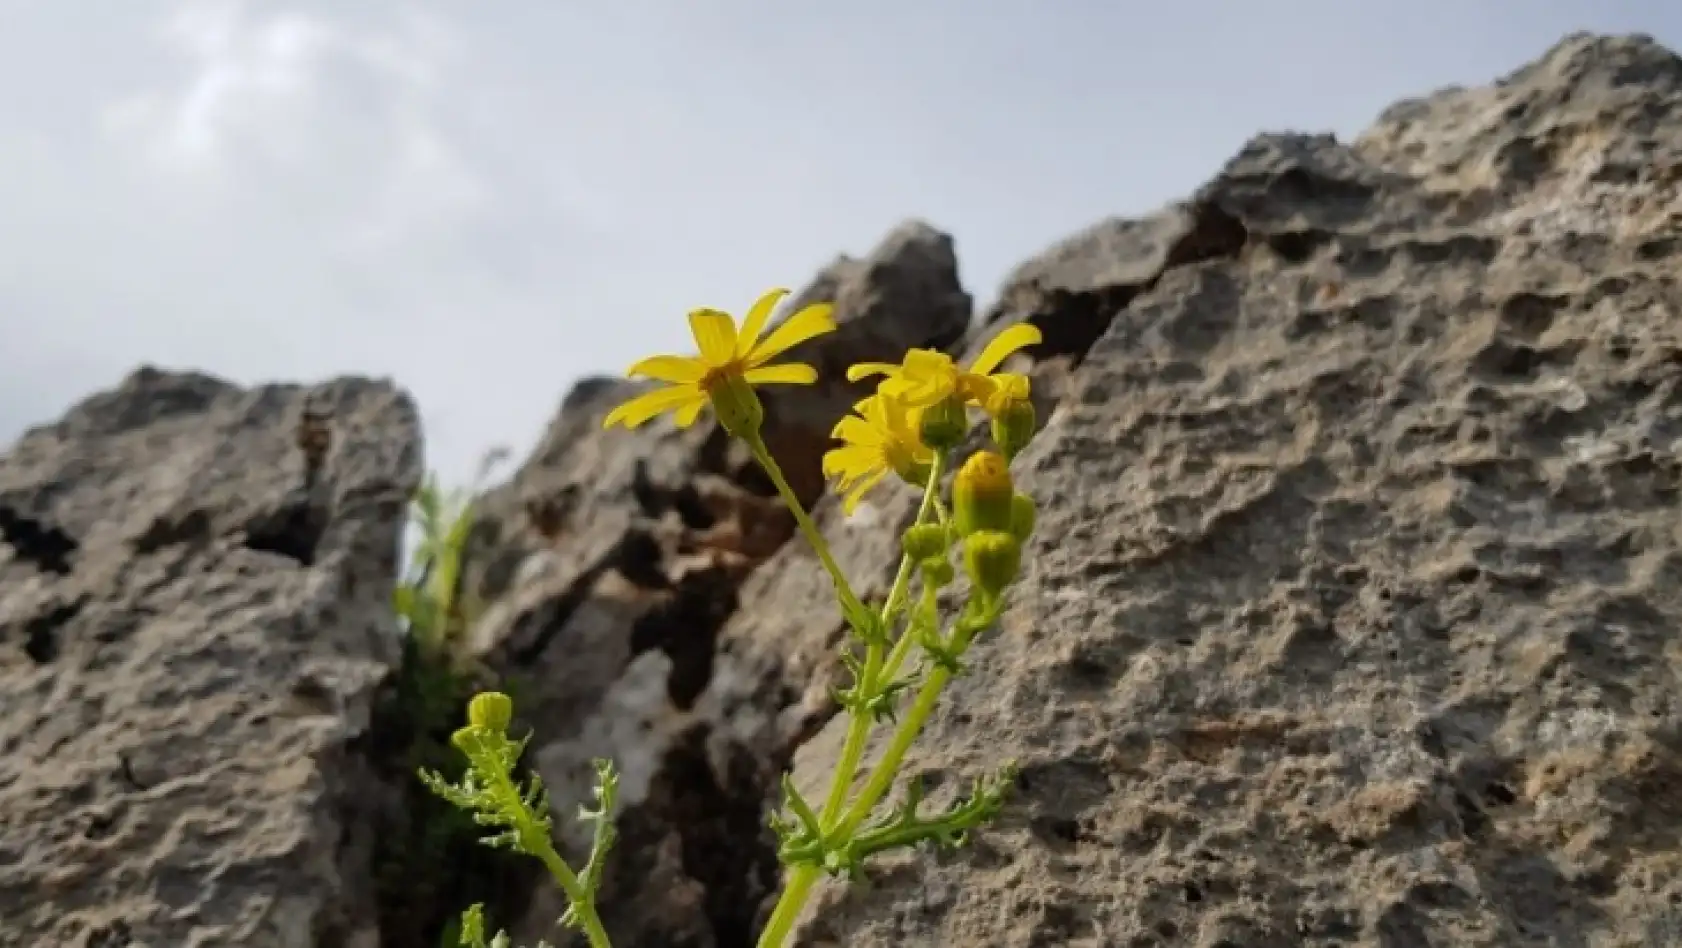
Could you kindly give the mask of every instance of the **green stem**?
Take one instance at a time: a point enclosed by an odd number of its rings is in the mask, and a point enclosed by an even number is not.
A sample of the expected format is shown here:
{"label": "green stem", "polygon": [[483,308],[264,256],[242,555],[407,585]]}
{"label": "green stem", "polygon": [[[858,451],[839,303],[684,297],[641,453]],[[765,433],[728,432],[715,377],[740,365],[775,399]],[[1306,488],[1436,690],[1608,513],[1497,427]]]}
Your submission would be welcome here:
{"label": "green stem", "polygon": [[758,948],[779,948],[790,934],[807,899],[819,877],[820,869],[813,864],[802,864],[792,868],[780,898],[757,943]]}
{"label": "green stem", "polygon": [[[827,829],[839,816],[863,755],[873,721],[871,716],[854,714],[850,718],[842,751],[821,816],[821,822]],[[883,630],[890,627],[905,596],[914,564],[908,556],[902,556],[899,568],[881,613]],[[858,686],[874,690],[880,678],[883,665],[883,650],[880,644],[867,643],[864,666]],[[940,458],[937,454],[915,522],[922,523],[937,500]],[[901,637],[901,643],[912,637],[908,634]],[[894,651],[900,651],[900,643],[896,643]]]}
{"label": "green stem", "polygon": [[[939,483],[944,463],[943,454],[936,453],[931,463],[927,484],[914,523],[919,526],[927,521],[931,510],[939,510],[941,506],[939,495]],[[909,557],[902,555],[900,567],[882,613],[884,628],[890,626],[905,598],[912,569],[914,565]]]}
{"label": "green stem", "polygon": [[756,435],[746,440],[755,459],[769,476],[785,504],[795,517],[799,528],[835,584],[845,614],[850,615],[863,608],[834,558],[826,541],[786,479],[778,464],[760,437]]}
{"label": "green stem", "polygon": [[[830,831],[831,838],[846,839],[868,815],[891,786],[908,751],[918,737],[927,718],[935,706],[945,685],[952,676],[952,671],[946,666],[936,666],[930,672],[912,705],[871,774],[861,792],[839,824]],[[963,654],[978,629],[960,620],[949,644],[954,653]]]}
{"label": "green stem", "polygon": [[846,839],[868,815],[891,786],[905,756],[919,735],[924,723],[938,701],[941,692],[952,674],[947,668],[938,666],[931,670],[912,705],[860,794],[841,821],[832,832],[833,838]]}
{"label": "green stem", "polygon": [[[881,674],[884,679],[891,681],[897,674],[904,661],[909,656],[915,637],[908,626],[907,633],[901,636],[889,654],[883,666]],[[924,595],[931,598],[938,594],[932,586],[925,585]]]}
{"label": "green stem", "polygon": [[[554,880],[566,895],[592,948],[611,948],[611,943],[593,904],[593,898],[576,875],[555,850],[544,824],[532,816],[522,802],[519,806],[516,826],[523,848],[536,856],[545,866]],[[482,767],[495,775],[496,792],[502,799],[521,800],[520,792],[506,772]]]}
{"label": "green stem", "polygon": [[611,948],[609,937],[599,918],[592,899],[576,876],[549,844],[539,849],[539,857],[566,894],[588,941],[592,948]]}
{"label": "green stem", "polygon": [[[873,722],[870,715],[853,713],[849,719],[843,746],[820,817],[820,824],[826,828],[834,823],[839,816],[846,800],[846,794],[861,761]],[[864,665],[855,687],[860,689],[873,688],[879,676],[883,658],[883,649],[879,643],[867,643]],[[912,564],[910,558],[902,556],[901,566],[882,613],[886,616],[896,597],[906,585]]]}
{"label": "green stem", "polygon": [[[819,868],[808,863],[791,867],[783,890],[758,943],[758,948],[778,948],[789,935],[819,876]],[[826,827],[838,818],[862,758],[873,720],[869,714],[851,714],[842,751],[819,822]],[[881,613],[882,629],[890,628],[906,595],[913,566],[910,556],[903,556]],[[804,513],[763,444],[749,444],[757,459],[766,469],[803,527],[807,522]],[[939,477],[942,458],[936,454],[915,522],[921,525],[938,502]],[[867,643],[865,661],[858,687],[874,687],[883,662],[883,647],[876,643]],[[852,595],[841,583],[839,570],[831,568],[843,596]],[[807,534],[816,547],[821,541],[814,526]],[[827,547],[817,546],[828,569],[832,561],[827,558]]]}

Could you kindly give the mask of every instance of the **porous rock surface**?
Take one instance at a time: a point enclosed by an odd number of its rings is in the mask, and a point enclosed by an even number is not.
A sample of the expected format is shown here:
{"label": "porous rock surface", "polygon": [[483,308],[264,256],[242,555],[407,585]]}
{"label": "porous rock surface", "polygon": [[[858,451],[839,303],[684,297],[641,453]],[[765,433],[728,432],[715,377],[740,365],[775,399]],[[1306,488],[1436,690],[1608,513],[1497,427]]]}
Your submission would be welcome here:
{"label": "porous rock surface", "polygon": [[[898,227],[862,259],[838,258],[792,304],[832,298],[842,329],[791,354],[820,368],[822,385],[767,393],[768,438],[863,596],[885,593],[914,497],[887,486],[845,518],[818,470],[832,423],[863,390],[841,380],[846,365],[924,345],[970,358],[1004,325],[1030,320],[1046,340],[1011,365],[1033,375],[1043,429],[1013,470],[1042,510],[1029,562],[1001,628],[978,645],[909,761],[940,797],[1012,760],[1022,773],[1004,814],[962,850],[888,857],[859,885],[824,884],[799,929],[800,944],[816,946],[1668,946],[1682,943],[1682,540],[1677,501],[1682,412],[1682,60],[1645,37],[1572,36],[1497,86],[1448,90],[1391,108],[1353,144],[1307,134],[1255,138],[1198,194],[1143,220],[1105,220],[1019,267],[975,328],[951,238],[917,222]],[[363,382],[243,391],[202,378],[145,372],[20,442],[0,473],[0,945],[411,947],[367,928],[368,834],[389,787],[362,746],[376,683],[390,678],[392,551],[419,462],[414,410],[391,389]],[[584,852],[573,814],[588,792],[590,757],[611,756],[623,774],[620,840],[601,896],[616,946],[751,946],[779,882],[766,816],[784,767],[817,796],[841,741],[832,699],[844,629],[829,582],[753,463],[712,423],[601,431],[602,416],[639,386],[599,378],[576,385],[530,459],[480,501],[463,591],[484,609],[468,640],[472,657],[508,683],[569,856]],[[564,905],[542,884],[508,924],[523,943],[575,944],[553,926]],[[331,453],[313,476],[291,419],[324,399],[335,422]]]}
{"label": "porous rock surface", "polygon": [[[991,320],[1035,320],[1073,367],[1065,394],[1013,471],[1042,508],[1016,602],[932,719],[908,767],[946,791],[1013,758],[1023,771],[1001,820],[965,850],[884,860],[867,886],[827,886],[802,928],[802,945],[889,946],[1657,946],[1682,942],[1682,391],[1682,60],[1646,38],[1573,36],[1499,84],[1397,104],[1353,144],[1311,134],[1257,137],[1190,201],[1151,221],[1105,223],[1021,269]],[[840,744],[838,718],[798,753],[800,783],[816,787]],[[798,616],[819,598],[784,578],[748,611]]]}
{"label": "porous rock surface", "polygon": [[419,421],[410,399],[385,384],[359,379],[245,390],[208,377],[141,369],[116,389],[82,401],[59,422],[29,431],[0,462],[0,946],[7,948],[177,948],[181,946],[373,946],[365,812],[376,796],[355,746],[368,728],[373,693],[398,653],[390,596],[404,507],[421,471]]}

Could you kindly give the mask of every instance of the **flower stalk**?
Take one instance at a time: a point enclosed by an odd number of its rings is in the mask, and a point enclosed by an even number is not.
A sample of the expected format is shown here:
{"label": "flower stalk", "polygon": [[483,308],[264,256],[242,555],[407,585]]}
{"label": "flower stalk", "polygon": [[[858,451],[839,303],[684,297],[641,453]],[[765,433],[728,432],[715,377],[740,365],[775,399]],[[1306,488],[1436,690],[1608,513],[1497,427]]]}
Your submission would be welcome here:
{"label": "flower stalk", "polygon": [[[1015,489],[1008,465],[1030,440],[1035,424],[1027,376],[996,371],[1012,354],[1041,340],[1032,325],[1012,325],[993,338],[970,365],[961,368],[944,352],[913,348],[900,364],[864,363],[848,369],[848,380],[882,379],[831,432],[839,445],[825,454],[821,467],[839,495],[842,514],[851,515],[867,493],[889,479],[922,491],[915,521],[902,537],[901,560],[886,598],[876,607],[862,601],[761,435],[765,412],[753,388],[767,384],[811,384],[818,376],[809,364],[770,362],[795,346],[835,329],[829,303],[804,307],[768,334],[763,332],[786,290],[774,289],[756,300],[739,328],[727,312],[698,308],[688,316],[698,356],[657,355],[634,364],[628,373],[666,383],[666,387],[638,395],[608,413],[603,426],[637,427],[664,413],[686,428],[709,406],[726,432],[742,441],[772,482],[828,576],[851,634],[840,657],[852,681],[834,695],[848,718],[842,747],[821,806],[806,802],[787,773],[782,780],[783,812],[770,816],[787,876],[758,942],[759,948],[778,948],[788,940],[820,877],[858,879],[873,856],[890,850],[922,846],[957,847],[1001,810],[1014,777],[1014,765],[974,783],[968,795],[935,812],[925,812],[922,785],[911,780],[899,804],[881,806],[950,680],[965,673],[967,650],[998,620],[1022,566],[1023,548],[1033,527],[1033,502]],[[612,814],[617,783],[611,763],[598,761],[597,807],[580,814],[596,828],[586,867],[576,873],[552,848],[547,800],[535,775],[524,787],[511,774],[525,742],[506,737],[513,707],[494,692],[475,699],[455,743],[470,765],[459,785],[423,772],[429,786],[498,832],[484,841],[529,853],[545,865],[571,905],[561,922],[582,932],[593,948],[609,945],[594,902],[605,859],[614,841]],[[940,495],[944,463],[969,434],[972,410],[988,417],[994,447],[974,453],[957,468],[949,502]],[[945,633],[940,629],[940,592],[956,579],[955,556],[968,580],[968,598]],[[462,944],[474,948],[508,945],[501,932],[487,944],[481,907],[473,906],[462,917]],[[884,722],[894,726],[886,745],[854,795],[871,735]]]}

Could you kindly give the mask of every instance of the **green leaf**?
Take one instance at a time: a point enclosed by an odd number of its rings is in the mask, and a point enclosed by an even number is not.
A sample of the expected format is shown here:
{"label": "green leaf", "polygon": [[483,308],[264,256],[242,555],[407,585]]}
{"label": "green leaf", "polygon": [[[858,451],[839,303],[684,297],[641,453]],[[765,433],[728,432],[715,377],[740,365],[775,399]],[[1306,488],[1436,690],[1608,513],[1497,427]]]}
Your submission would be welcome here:
{"label": "green leaf", "polygon": [[487,948],[484,931],[483,904],[476,903],[463,912],[457,925],[460,931],[454,943],[462,948]]}
{"label": "green leaf", "polygon": [[925,816],[919,812],[923,797],[923,787],[920,779],[908,781],[905,802],[840,844],[833,846],[825,853],[823,865],[832,875],[854,878],[861,876],[864,862],[877,853],[928,844],[950,849],[963,845],[972,831],[997,815],[1014,783],[1017,771],[1014,764],[1009,764],[993,777],[977,779],[972,786],[971,792],[940,813]]}

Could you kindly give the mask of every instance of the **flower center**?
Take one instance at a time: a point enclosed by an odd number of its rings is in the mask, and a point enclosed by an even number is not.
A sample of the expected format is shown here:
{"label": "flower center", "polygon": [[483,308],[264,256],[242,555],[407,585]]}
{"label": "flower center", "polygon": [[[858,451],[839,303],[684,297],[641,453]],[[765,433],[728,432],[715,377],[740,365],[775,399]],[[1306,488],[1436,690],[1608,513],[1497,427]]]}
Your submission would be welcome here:
{"label": "flower center", "polygon": [[698,384],[710,397],[716,395],[729,386],[734,378],[740,377],[743,373],[743,367],[738,360],[732,360],[723,365],[709,368],[702,377]]}

